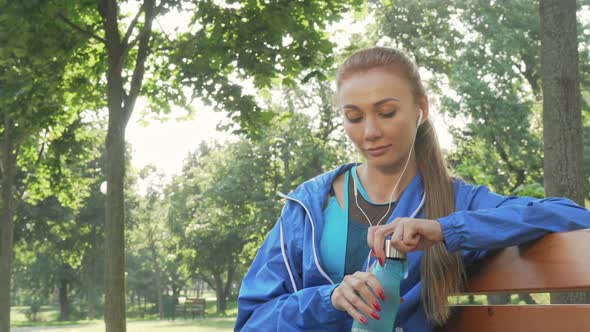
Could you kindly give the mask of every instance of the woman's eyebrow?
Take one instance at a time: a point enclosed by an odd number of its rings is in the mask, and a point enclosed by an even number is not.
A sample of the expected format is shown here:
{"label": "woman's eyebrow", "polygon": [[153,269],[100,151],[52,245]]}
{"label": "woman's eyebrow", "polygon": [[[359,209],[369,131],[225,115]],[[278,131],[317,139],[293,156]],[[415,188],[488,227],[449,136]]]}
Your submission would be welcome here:
{"label": "woman's eyebrow", "polygon": [[[375,108],[381,105],[391,101],[395,101],[399,102],[401,100],[400,99],[392,97],[388,97],[378,101],[373,104]],[[347,104],[342,106],[338,109],[343,109],[347,108],[356,110],[360,110],[361,109],[357,106],[353,104]]]}
{"label": "woman's eyebrow", "polygon": [[351,104],[347,104],[342,106],[338,109],[340,110],[349,109],[353,109],[359,111],[360,111],[360,108],[358,106]]}
{"label": "woman's eyebrow", "polygon": [[374,103],[374,107],[377,107],[390,101],[395,101],[399,102],[400,100],[400,99],[392,97],[388,97],[390,98],[385,98],[381,100]]}

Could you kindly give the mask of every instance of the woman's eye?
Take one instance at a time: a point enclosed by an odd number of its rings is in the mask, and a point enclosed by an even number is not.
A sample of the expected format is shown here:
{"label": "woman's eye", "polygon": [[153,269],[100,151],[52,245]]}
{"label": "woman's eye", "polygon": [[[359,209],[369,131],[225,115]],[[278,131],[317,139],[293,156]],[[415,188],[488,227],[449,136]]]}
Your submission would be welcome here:
{"label": "woman's eye", "polygon": [[362,119],[363,118],[358,116],[356,117],[347,117],[347,120],[352,123],[359,123]]}
{"label": "woman's eye", "polygon": [[346,120],[352,123],[357,123],[361,121],[363,117],[363,116],[362,112],[354,110],[349,110],[344,113]]}
{"label": "woman's eye", "polygon": [[381,112],[381,116],[386,118],[390,118],[394,116],[395,115],[397,111],[395,110],[391,110],[386,112]]}

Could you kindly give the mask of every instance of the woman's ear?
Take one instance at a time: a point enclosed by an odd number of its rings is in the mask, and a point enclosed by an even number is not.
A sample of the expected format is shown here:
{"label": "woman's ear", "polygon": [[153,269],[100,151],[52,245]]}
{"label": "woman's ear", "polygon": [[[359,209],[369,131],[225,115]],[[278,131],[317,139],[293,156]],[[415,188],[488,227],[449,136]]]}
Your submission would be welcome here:
{"label": "woman's ear", "polygon": [[420,122],[418,126],[425,122],[428,118],[429,112],[429,105],[427,96],[423,96],[419,102],[419,112],[420,112],[419,116]]}

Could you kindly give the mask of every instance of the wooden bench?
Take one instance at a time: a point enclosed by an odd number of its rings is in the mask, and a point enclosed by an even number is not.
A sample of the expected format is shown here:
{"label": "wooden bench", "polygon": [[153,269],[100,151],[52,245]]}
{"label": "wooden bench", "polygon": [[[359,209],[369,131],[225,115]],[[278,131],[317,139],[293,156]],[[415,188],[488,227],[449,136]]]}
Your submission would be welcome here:
{"label": "wooden bench", "polygon": [[193,319],[198,315],[205,319],[206,300],[197,298],[186,298],[183,304],[178,304],[176,307],[176,312],[184,316],[182,317],[186,319],[187,314],[190,314],[192,319]]}
{"label": "wooden bench", "polygon": [[[539,240],[523,246],[507,248],[488,258],[471,271],[466,294],[521,293],[572,291],[590,291],[590,229],[571,232],[550,234]],[[569,332],[590,331],[590,304],[552,304],[550,305],[486,305],[480,306],[464,305],[456,306],[452,317],[445,327],[438,330],[446,332],[506,332],[510,331],[527,332]]]}

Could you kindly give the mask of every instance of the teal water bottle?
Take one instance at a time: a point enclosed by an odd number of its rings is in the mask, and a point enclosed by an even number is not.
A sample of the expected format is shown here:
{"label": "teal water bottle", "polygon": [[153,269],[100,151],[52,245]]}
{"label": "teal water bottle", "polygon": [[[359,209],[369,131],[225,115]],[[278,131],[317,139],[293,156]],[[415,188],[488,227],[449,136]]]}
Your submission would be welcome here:
{"label": "teal water bottle", "polygon": [[399,251],[390,245],[390,240],[385,240],[385,253],[386,259],[383,266],[378,264],[374,264],[371,272],[373,273],[380,283],[385,293],[385,300],[383,301],[377,296],[375,296],[380,303],[382,309],[380,313],[380,320],[376,320],[370,317],[366,317],[369,322],[365,325],[355,320],[353,323],[351,332],[392,332],[400,303],[400,287],[401,281],[407,277],[407,273],[408,267],[405,253]]}

